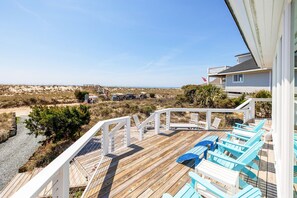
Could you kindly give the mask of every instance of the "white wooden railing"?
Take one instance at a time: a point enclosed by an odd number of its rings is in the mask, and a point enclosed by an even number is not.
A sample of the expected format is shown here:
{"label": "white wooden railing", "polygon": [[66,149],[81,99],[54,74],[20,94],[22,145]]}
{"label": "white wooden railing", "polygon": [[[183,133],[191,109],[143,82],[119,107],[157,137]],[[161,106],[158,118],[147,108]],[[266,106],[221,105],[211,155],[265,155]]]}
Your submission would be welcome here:
{"label": "white wooden railing", "polygon": [[234,109],[237,109],[235,110],[245,109],[249,109],[248,120],[256,118],[255,117],[256,113],[255,106],[256,102],[272,102],[272,98],[251,98],[249,99]]}
{"label": "white wooden railing", "polygon": [[[115,118],[99,122],[73,144],[26,184],[15,193],[12,197],[16,198],[31,197],[38,197],[39,193],[52,181],[52,197],[69,197],[69,163],[77,154],[91,139],[94,136],[102,129],[102,156],[115,151],[114,136],[120,131],[124,132],[123,140],[125,146],[130,146],[130,116],[125,117]],[[246,102],[234,109],[222,109],[200,108],[171,108],[159,110],[156,111],[147,118],[137,129],[139,132],[139,139],[143,140],[143,129],[148,123],[154,120],[155,122],[155,133],[160,134],[160,115],[166,113],[166,130],[170,130],[170,123],[171,113],[176,112],[202,112],[206,113],[206,126],[205,130],[209,130],[211,125],[211,117],[212,113],[230,113],[241,112],[244,116],[244,122],[255,117],[255,102],[260,101],[271,101],[271,99],[248,99]],[[116,125],[111,129],[110,125]],[[125,130],[119,130],[124,127]]]}
{"label": "white wooden railing", "polygon": [[228,109],[210,108],[167,108],[169,109],[164,109],[156,111],[155,114],[155,133],[158,134],[160,133],[160,115],[165,113],[166,115],[166,125],[165,129],[169,131],[170,127],[171,113],[178,112],[185,112],[206,113],[206,125],[205,130],[209,130],[211,127],[211,119],[212,113],[235,113],[235,112],[239,113],[243,113],[244,122],[246,122],[249,109]]}
{"label": "white wooden railing", "polygon": [[[94,126],[85,134],[60,155],[27,183],[15,193],[12,197],[16,198],[31,197],[38,197],[39,193],[52,181],[52,197],[60,197],[62,198],[69,197],[69,163],[76,155],[91,139],[94,136],[102,129],[102,148],[103,156],[113,151],[114,147],[113,140],[114,135],[121,127],[125,127],[124,133],[124,141],[126,146],[129,146],[130,142],[130,116],[125,116],[127,117],[122,117],[98,122],[95,126]],[[117,124],[113,129],[109,130],[109,126],[113,124]]]}
{"label": "white wooden railing", "polygon": [[208,74],[212,75],[215,74],[216,74],[229,68],[228,66],[218,66],[220,67],[216,67],[208,68]]}

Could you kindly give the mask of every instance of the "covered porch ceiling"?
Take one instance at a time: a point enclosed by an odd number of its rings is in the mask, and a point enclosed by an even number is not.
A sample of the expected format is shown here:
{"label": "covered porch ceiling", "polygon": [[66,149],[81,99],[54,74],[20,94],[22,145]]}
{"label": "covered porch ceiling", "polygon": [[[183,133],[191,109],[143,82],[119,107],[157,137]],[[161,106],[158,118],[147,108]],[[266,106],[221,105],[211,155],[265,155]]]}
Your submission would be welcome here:
{"label": "covered porch ceiling", "polygon": [[281,17],[284,4],[286,0],[244,0],[225,0],[226,3],[235,21],[246,44],[253,56],[259,67],[266,68],[271,68],[273,62],[274,54],[279,33],[279,28],[281,21]]}

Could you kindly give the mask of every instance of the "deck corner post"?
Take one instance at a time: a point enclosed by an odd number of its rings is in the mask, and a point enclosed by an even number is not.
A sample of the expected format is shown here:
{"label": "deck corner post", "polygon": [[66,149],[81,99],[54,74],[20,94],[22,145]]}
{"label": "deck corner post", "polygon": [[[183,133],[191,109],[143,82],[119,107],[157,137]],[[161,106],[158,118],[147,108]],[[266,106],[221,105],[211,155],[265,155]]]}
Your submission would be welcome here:
{"label": "deck corner post", "polygon": [[130,126],[131,124],[130,123],[131,121],[129,116],[126,120],[125,130],[126,142],[125,141],[127,148],[130,144]]}
{"label": "deck corner post", "polygon": [[243,123],[245,123],[249,120],[248,115],[249,117],[249,109],[248,109],[244,111],[243,114]]}
{"label": "deck corner post", "polygon": [[160,130],[160,114],[161,113],[157,112],[155,114],[155,134],[159,134]]}
{"label": "deck corner post", "polygon": [[102,139],[103,155],[107,155],[108,154],[109,140],[109,133],[108,135],[109,130],[109,126],[108,124],[104,124],[102,128],[103,133],[102,138]]}
{"label": "deck corner post", "polygon": [[168,110],[166,112],[166,130],[169,130],[170,128],[171,112],[172,111]]}
{"label": "deck corner post", "polygon": [[250,111],[249,119],[254,119],[255,117],[255,100],[252,98],[250,102],[250,103],[249,107]]}
{"label": "deck corner post", "polygon": [[139,140],[142,141],[143,139],[143,135],[144,129],[143,128],[139,128],[138,130],[139,134]]}
{"label": "deck corner post", "polygon": [[212,111],[208,110],[206,112],[206,127],[205,125],[206,128],[204,129],[209,130],[211,127],[211,112]]}
{"label": "deck corner post", "polygon": [[53,197],[58,198],[68,198],[69,196],[69,164],[68,162],[62,166],[59,170],[56,176],[53,178],[52,183],[53,183],[52,192]]}

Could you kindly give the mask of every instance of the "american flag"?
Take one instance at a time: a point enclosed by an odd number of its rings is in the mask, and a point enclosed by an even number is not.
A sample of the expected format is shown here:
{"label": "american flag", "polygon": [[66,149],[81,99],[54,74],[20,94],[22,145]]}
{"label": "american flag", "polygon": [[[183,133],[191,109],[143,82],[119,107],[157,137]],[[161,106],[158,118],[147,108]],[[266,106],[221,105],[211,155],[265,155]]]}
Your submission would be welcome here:
{"label": "american flag", "polygon": [[204,77],[202,77],[202,80],[206,83],[207,83],[207,79]]}

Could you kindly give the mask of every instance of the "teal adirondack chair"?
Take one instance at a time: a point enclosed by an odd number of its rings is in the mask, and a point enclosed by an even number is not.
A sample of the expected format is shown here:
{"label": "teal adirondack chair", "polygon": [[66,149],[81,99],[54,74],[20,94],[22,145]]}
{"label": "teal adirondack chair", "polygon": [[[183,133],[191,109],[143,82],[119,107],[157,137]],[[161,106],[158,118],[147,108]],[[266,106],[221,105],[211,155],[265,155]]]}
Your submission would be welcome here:
{"label": "teal adirondack chair", "polygon": [[[253,172],[246,168],[246,166],[249,166],[257,170],[260,168],[252,161],[256,159],[258,154],[262,147],[264,143],[265,142],[259,141],[261,142],[256,143],[248,148],[246,149],[248,150],[242,151],[236,150],[236,152],[241,152],[241,155],[237,157],[233,158],[226,155],[222,152],[223,148],[219,148],[213,152],[211,151],[208,152],[209,156],[208,159],[209,160],[220,165],[233,170],[242,172],[249,176],[251,179],[256,180],[257,177]],[[240,180],[240,184],[243,188],[247,184],[242,180]],[[219,147],[223,147],[227,148],[229,146],[223,145],[218,145]],[[231,150],[233,149],[229,148],[231,152]]]}
{"label": "teal adirondack chair", "polygon": [[253,137],[255,133],[256,133],[261,129],[262,129],[266,121],[266,119],[262,120],[258,123],[259,124],[253,127],[250,127],[246,125],[240,124],[236,124],[236,125],[233,130],[232,133],[238,136],[241,136],[249,138]]}
{"label": "teal adirondack chair", "polygon": [[[202,198],[202,197],[195,189],[196,184],[198,184],[202,186],[209,192],[220,198],[257,198],[261,197],[262,194],[260,190],[249,185],[242,189],[241,191],[234,195],[231,195],[227,194],[216,187],[207,181],[200,177],[200,176],[193,172],[189,172],[189,176],[191,177],[191,184],[187,183],[174,197],[175,198]],[[167,193],[163,195],[163,198],[174,198],[169,194]]]}
{"label": "teal adirondack chair", "polygon": [[236,125],[232,128],[246,131],[252,132],[256,132],[260,130],[264,125],[267,120],[268,119],[264,119],[260,121],[256,126],[252,127],[248,125],[237,123],[234,124]]}
{"label": "teal adirondack chair", "polygon": [[[235,138],[240,140],[240,142],[231,141],[233,140],[229,137],[233,137],[234,134],[228,133],[227,135],[227,139],[221,139],[221,143],[219,143],[217,144],[222,146],[222,144],[228,146],[224,150],[231,152],[233,151],[233,155],[237,156],[241,155],[241,152],[237,153],[236,151],[238,150],[240,151],[244,151],[248,149],[251,146],[260,141],[261,141],[261,138],[264,132],[264,130],[259,130],[253,137],[249,138],[245,138],[240,136],[236,136]],[[231,148],[232,150],[228,149]],[[256,158],[259,159],[259,157]]]}
{"label": "teal adirondack chair", "polygon": [[[295,138],[297,136],[294,136],[294,153],[296,158],[297,158],[297,140]],[[297,171],[297,165],[294,165],[294,173],[296,173]],[[294,177],[294,183],[297,184],[297,177]]]}

